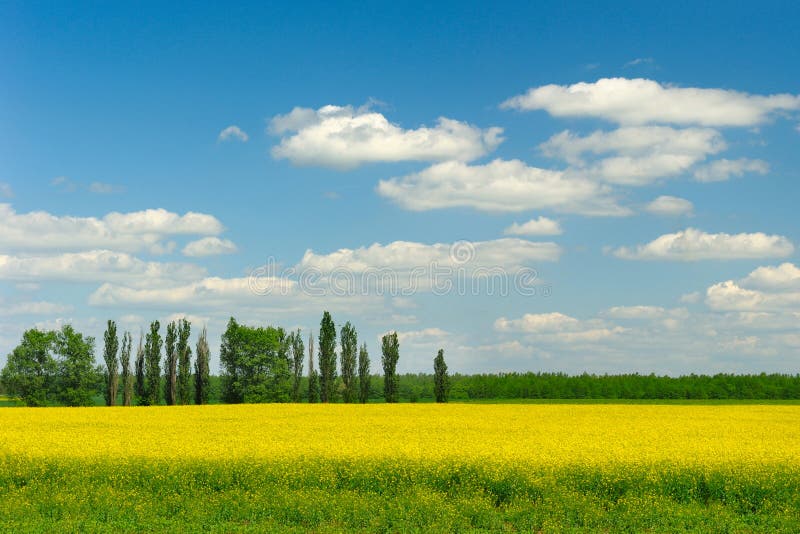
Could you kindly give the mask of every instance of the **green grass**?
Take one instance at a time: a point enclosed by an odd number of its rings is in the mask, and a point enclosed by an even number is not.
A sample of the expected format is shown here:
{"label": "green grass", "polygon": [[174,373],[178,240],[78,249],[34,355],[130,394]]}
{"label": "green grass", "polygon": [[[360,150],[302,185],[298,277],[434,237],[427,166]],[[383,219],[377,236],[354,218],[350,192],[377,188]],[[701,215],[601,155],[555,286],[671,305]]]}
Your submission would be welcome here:
{"label": "green grass", "polygon": [[796,470],[784,469],[768,472],[679,470],[674,468],[598,470],[583,468],[528,471],[520,468],[455,464],[444,466],[409,462],[348,464],[311,459],[294,465],[239,460],[233,463],[128,461],[83,463],[76,461],[36,461],[8,458],[0,461],[0,531],[6,532],[160,532],[333,532],[352,531],[375,532],[590,532],[800,532],[800,479]]}

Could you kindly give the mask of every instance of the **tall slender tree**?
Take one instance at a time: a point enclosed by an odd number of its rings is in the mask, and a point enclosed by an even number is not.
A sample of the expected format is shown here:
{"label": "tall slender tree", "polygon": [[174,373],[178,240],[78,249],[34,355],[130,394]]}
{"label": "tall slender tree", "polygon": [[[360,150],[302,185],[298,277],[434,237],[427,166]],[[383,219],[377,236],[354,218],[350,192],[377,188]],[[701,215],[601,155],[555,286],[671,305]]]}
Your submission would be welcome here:
{"label": "tall slender tree", "polygon": [[145,392],[143,405],[156,405],[160,404],[160,394],[161,390],[160,385],[161,375],[160,362],[163,343],[159,332],[160,328],[160,324],[158,320],[151,322],[150,330],[146,336],[144,351],[145,364]]}
{"label": "tall slender tree", "polygon": [[119,362],[117,357],[119,345],[116,323],[109,319],[107,323],[107,328],[104,334],[104,350],[103,355],[106,366],[105,375],[106,382],[105,395],[106,406],[115,406],[116,404],[119,376],[118,372]]}
{"label": "tall slender tree", "polygon": [[293,378],[292,401],[296,403],[300,401],[300,387],[303,368],[303,362],[305,349],[300,329],[290,335],[290,339],[292,358],[292,370]]}
{"label": "tall slender tree", "polygon": [[448,399],[450,385],[449,380],[448,369],[444,359],[444,352],[441,348],[434,360],[434,389],[435,399],[437,403],[446,403]]}
{"label": "tall slender tree", "polygon": [[164,387],[164,394],[166,405],[176,405],[176,376],[177,355],[176,351],[177,333],[177,325],[174,320],[167,325],[167,329],[164,346],[165,350]]}
{"label": "tall slender tree", "polygon": [[314,364],[314,340],[313,331],[309,335],[308,345],[309,363],[309,382],[308,399],[309,403],[318,403],[320,399],[319,375]]}
{"label": "tall slender tree", "polygon": [[398,378],[396,372],[396,366],[399,359],[399,344],[396,331],[382,336],[382,363],[384,375],[384,395],[386,403],[397,403],[399,398]]}
{"label": "tall slender tree", "polygon": [[327,403],[333,400],[335,391],[336,369],[336,331],[334,322],[329,312],[325,310],[320,324],[319,343],[320,390],[322,403]]}
{"label": "tall slender tree", "polygon": [[133,384],[133,377],[131,373],[130,362],[132,343],[132,338],[130,333],[126,331],[123,336],[120,360],[121,366],[121,380],[123,391],[123,406],[131,406],[132,402]]}
{"label": "tall slender tree", "polygon": [[210,372],[209,368],[210,358],[210,351],[207,339],[207,332],[205,326],[201,332],[196,345],[195,378],[195,405],[207,404],[209,399],[210,381]]}
{"label": "tall slender tree", "polygon": [[367,403],[369,396],[371,376],[370,375],[370,361],[366,343],[363,343],[360,349],[358,359],[359,389],[359,401],[362,403]]}
{"label": "tall slender tree", "polygon": [[135,363],[135,386],[134,390],[137,398],[137,404],[142,405],[146,405],[146,394],[147,396],[146,383],[145,354],[143,343],[143,334],[140,330],[140,336]]}
{"label": "tall slender tree", "polygon": [[184,318],[178,322],[178,338],[176,350],[178,360],[177,383],[177,404],[186,405],[190,403],[191,396],[190,392],[191,368],[190,364],[191,356],[191,348],[189,344],[189,340],[191,329],[191,323]]}
{"label": "tall slender tree", "polygon": [[344,388],[343,393],[343,399],[345,403],[354,403],[358,398],[356,379],[356,363],[358,346],[357,341],[357,331],[349,321],[340,329],[340,341],[341,375]]}

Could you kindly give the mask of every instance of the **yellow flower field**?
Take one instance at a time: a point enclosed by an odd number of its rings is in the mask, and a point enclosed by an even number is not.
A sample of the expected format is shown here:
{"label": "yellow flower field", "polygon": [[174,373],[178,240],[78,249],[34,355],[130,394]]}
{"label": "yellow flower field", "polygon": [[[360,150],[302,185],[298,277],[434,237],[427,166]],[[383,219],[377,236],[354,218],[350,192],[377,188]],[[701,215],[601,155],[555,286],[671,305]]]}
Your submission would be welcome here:
{"label": "yellow flower field", "polygon": [[800,406],[556,405],[437,405],[433,404],[369,405],[230,405],[177,407],[0,409],[0,453],[17,457],[44,458],[265,459],[314,457],[336,459],[391,458],[504,462],[539,466],[648,464],[670,463],[689,466],[756,465],[773,464],[800,465]]}
{"label": "yellow flower field", "polygon": [[114,408],[7,408],[0,412],[0,532],[89,531],[238,531],[315,532],[598,531],[800,532],[800,405],[652,405],[570,404],[486,405],[447,404],[299,405],[284,404]]}

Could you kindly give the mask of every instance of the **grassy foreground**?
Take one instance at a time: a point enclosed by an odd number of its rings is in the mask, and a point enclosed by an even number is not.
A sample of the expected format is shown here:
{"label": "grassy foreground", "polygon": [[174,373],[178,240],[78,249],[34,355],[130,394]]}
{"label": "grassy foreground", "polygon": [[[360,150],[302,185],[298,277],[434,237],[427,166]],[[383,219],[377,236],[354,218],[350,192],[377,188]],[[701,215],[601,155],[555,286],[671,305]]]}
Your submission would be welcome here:
{"label": "grassy foreground", "polygon": [[77,531],[193,531],[440,532],[463,531],[595,531],[799,532],[800,524],[800,406],[433,405],[319,406],[264,405],[252,406],[56,409],[13,409],[0,411],[0,530],[10,532]]}

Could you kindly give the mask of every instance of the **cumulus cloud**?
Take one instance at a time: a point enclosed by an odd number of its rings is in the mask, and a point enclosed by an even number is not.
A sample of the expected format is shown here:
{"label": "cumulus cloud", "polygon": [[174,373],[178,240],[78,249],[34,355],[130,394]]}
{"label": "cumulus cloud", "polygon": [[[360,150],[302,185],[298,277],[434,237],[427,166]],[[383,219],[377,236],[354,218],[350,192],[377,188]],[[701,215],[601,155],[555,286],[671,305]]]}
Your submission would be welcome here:
{"label": "cumulus cloud", "polygon": [[742,280],[742,284],[747,287],[763,288],[768,289],[796,289],[800,290],[800,268],[791,263],[786,262],[778,266],[765,266],[759,267],[750,273],[747,277]]}
{"label": "cumulus cloud", "polygon": [[19,214],[8,204],[0,204],[0,247],[16,250],[54,251],[108,249],[130,252],[152,249],[156,252],[166,246],[160,242],[168,235],[215,235],[222,232],[223,226],[214,216],[192,212],[181,215],[162,209],[154,209],[125,213],[112,212],[100,218],[92,217],[60,216],[41,211]]}
{"label": "cumulus cloud", "polygon": [[217,237],[207,237],[188,243],[182,250],[183,255],[191,257],[201,257],[217,255],[230,254],[234,253],[238,250],[236,246],[232,241],[225,239],[221,239]]}
{"label": "cumulus cloud", "polygon": [[499,332],[508,333],[522,333],[543,342],[568,345],[590,343],[613,338],[625,332],[625,328],[606,324],[602,321],[595,319],[587,321],[582,321],[570,316],[557,312],[537,314],[525,314],[519,319],[498,318],[494,324],[494,329]]}
{"label": "cumulus cloud", "polygon": [[0,255],[0,280],[25,281],[59,281],[92,283],[106,281],[115,281],[135,286],[150,285],[155,286],[169,284],[179,281],[197,279],[206,275],[205,269],[192,264],[178,263],[147,262],[125,253],[103,250],[88,251],[48,256],[22,256]]}
{"label": "cumulus cloud", "polygon": [[644,210],[655,215],[668,216],[692,215],[693,211],[693,204],[688,200],[681,198],[672,196],[662,195],[657,198],[646,205]]}
{"label": "cumulus cloud", "polygon": [[524,94],[513,97],[502,103],[501,108],[524,110],[544,110],[556,117],[596,117],[622,124],[641,124],[656,123],[711,126],[753,126],[768,121],[778,112],[800,110],[800,96],[788,94],[779,94],[764,96],[723,89],[683,88],[646,79],[604,78],[592,83],[582,82],[567,86],[554,84],[531,88]]}
{"label": "cumulus cloud", "polygon": [[507,319],[503,317],[497,319],[494,324],[495,330],[502,332],[525,332],[529,333],[554,332],[569,330],[576,330],[580,325],[580,321],[570,316],[557,312],[534,314],[524,314],[520,319]]}
{"label": "cumulus cloud", "polygon": [[578,172],[590,178],[617,184],[634,186],[652,183],[660,178],[680,175],[711,154],[715,154],[725,149],[726,145],[718,131],[708,128],[692,128],[678,129],[662,126],[641,126],[637,127],[624,127],[611,131],[596,131],[586,136],[580,136],[569,131],[558,133],[540,145],[540,150],[547,156],[565,160],[572,166],[572,172]]}
{"label": "cumulus cloud", "polygon": [[704,182],[711,182],[726,181],[732,176],[738,177],[748,173],[755,173],[763,175],[769,171],[769,165],[764,160],[756,160],[744,158],[734,160],[724,159],[715,160],[695,170],[694,175],[697,181]]}
{"label": "cumulus cloud", "polygon": [[632,248],[622,247],[614,250],[614,255],[622,259],[635,260],[661,260],[684,261],[713,260],[748,259],[790,256],[795,248],[786,237],[761,233],[751,233],[731,234],[723,233],[711,234],[691,228],[682,231],[663,235],[649,243]]}
{"label": "cumulus cloud", "polygon": [[631,211],[618,205],[609,187],[587,179],[569,177],[563,172],[531,167],[518,160],[503,160],[497,159],[484,165],[471,165],[453,161],[436,164],[420,172],[397,178],[380,181],[377,190],[379,194],[410,210],[421,211],[443,208],[468,207],[483,211],[496,212],[514,212],[541,209],[551,209],[559,212],[601,216],[617,216],[628,215]]}
{"label": "cumulus cloud", "polygon": [[514,223],[503,231],[505,235],[558,235],[562,234],[562,229],[557,221],[541,216],[537,219],[532,219],[527,222],[522,224]]}
{"label": "cumulus cloud", "polygon": [[787,262],[777,266],[766,266],[758,267],[739,281],[729,280],[709,286],[706,292],[706,304],[711,308],[717,310],[761,312],[790,309],[800,310],[800,268],[793,264]]}
{"label": "cumulus cloud", "polygon": [[482,129],[467,123],[441,117],[433,128],[422,126],[416,129],[405,129],[391,122],[382,114],[368,109],[329,105],[318,109],[296,108],[286,115],[279,115],[271,120],[270,129],[274,134],[282,136],[279,144],[272,149],[272,156],[278,159],[287,159],[297,165],[315,165],[340,169],[350,169],[366,163],[410,161],[442,161],[447,160],[470,161],[483,156],[492,151],[502,142],[502,129],[497,127]]}
{"label": "cumulus cloud", "polygon": [[246,142],[249,140],[249,136],[236,125],[232,125],[225,128],[219,133],[218,137],[218,141],[221,142],[231,140],[237,140],[241,142]]}

